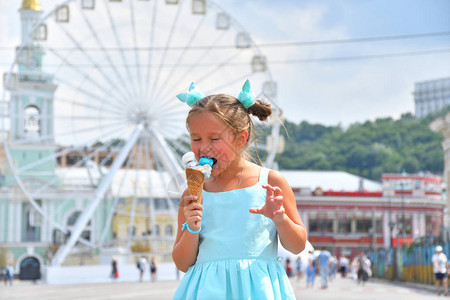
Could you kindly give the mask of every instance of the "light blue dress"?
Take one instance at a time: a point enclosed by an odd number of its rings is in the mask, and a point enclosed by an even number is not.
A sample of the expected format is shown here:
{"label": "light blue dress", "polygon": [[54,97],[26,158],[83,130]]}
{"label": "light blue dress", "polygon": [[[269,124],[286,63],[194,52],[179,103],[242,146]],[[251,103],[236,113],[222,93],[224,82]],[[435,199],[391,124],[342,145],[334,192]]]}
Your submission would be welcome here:
{"label": "light blue dress", "polygon": [[284,269],[277,259],[277,249],[278,245],[276,228],[273,221],[262,215],[249,213],[249,209],[253,207],[260,207],[265,204],[266,190],[261,186],[267,183],[269,169],[262,169],[259,182],[252,186],[245,188],[226,192],[214,193],[203,191],[203,206],[202,229],[200,233],[199,251],[196,263],[188,269],[177,290],[173,299],[203,299],[207,300],[232,299],[295,299],[294,293]]}

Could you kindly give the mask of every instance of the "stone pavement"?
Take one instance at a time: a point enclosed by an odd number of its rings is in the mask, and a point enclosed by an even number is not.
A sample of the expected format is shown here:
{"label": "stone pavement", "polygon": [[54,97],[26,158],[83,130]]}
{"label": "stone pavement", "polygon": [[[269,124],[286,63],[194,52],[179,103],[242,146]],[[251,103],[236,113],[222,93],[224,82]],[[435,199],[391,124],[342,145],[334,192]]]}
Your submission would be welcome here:
{"label": "stone pavement", "polygon": [[329,287],[325,289],[320,288],[321,283],[320,276],[316,276],[314,288],[305,288],[304,276],[298,281],[294,279],[291,280],[297,299],[303,299],[326,300],[334,299],[351,300],[361,299],[374,300],[408,300],[431,299],[439,299],[435,294],[432,286],[406,285],[402,283],[393,283],[380,280],[370,279],[364,286],[358,285],[352,278],[341,278],[339,275],[329,283]]}
{"label": "stone pavement", "polygon": [[[135,282],[118,282],[83,284],[57,285],[51,285],[27,282],[15,281],[12,287],[0,283],[0,299],[6,299],[10,300],[19,299],[46,300],[76,300],[80,299],[87,300],[112,299],[171,299],[178,285],[179,281]],[[381,281],[371,280],[363,286],[359,286],[350,278],[336,278],[329,284],[329,288],[324,290],[320,289],[320,278],[316,278],[316,282],[314,288],[305,289],[305,279],[304,277],[297,281],[292,278],[292,283],[297,299],[313,299],[315,300],[346,299],[403,300],[440,299],[432,291],[432,287],[425,288],[418,286],[414,288],[401,285],[397,285]]]}

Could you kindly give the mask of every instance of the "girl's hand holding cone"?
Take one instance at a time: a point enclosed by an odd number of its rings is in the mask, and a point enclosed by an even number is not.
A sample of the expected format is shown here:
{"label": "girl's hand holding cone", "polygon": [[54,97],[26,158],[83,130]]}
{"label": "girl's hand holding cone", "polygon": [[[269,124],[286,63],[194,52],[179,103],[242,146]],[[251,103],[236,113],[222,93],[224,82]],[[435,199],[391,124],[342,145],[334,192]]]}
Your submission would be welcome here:
{"label": "girl's hand holding cone", "polygon": [[190,230],[191,228],[194,232],[195,231],[201,228],[201,224],[203,207],[197,196],[192,195],[188,195],[183,198],[184,207],[183,210],[186,221],[188,223]]}

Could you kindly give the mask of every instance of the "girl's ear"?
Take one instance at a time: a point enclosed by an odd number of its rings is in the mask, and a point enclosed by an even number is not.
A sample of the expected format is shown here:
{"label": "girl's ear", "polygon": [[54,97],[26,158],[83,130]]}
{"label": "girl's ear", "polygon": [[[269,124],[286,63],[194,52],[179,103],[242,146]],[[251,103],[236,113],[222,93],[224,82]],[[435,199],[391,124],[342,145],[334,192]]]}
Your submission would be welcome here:
{"label": "girl's ear", "polygon": [[243,131],[238,134],[238,143],[240,147],[244,147],[247,143],[249,134],[247,130],[245,130]]}

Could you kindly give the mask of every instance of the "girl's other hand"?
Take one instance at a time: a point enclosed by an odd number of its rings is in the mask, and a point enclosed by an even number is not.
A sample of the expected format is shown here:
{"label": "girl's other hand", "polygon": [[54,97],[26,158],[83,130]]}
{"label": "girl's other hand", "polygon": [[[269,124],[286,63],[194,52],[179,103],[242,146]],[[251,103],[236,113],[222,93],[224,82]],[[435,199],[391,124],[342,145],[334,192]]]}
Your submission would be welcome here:
{"label": "girl's other hand", "polygon": [[185,205],[183,209],[184,215],[190,229],[194,231],[196,231],[201,228],[201,224],[203,207],[201,203],[196,203],[197,198],[198,197],[190,195],[185,196],[183,199]]}
{"label": "girl's other hand", "polygon": [[261,214],[272,220],[276,223],[282,221],[285,211],[283,204],[283,199],[282,190],[277,186],[272,187],[270,184],[261,186],[267,190],[266,202],[264,206],[259,208],[250,208],[250,213]]}

